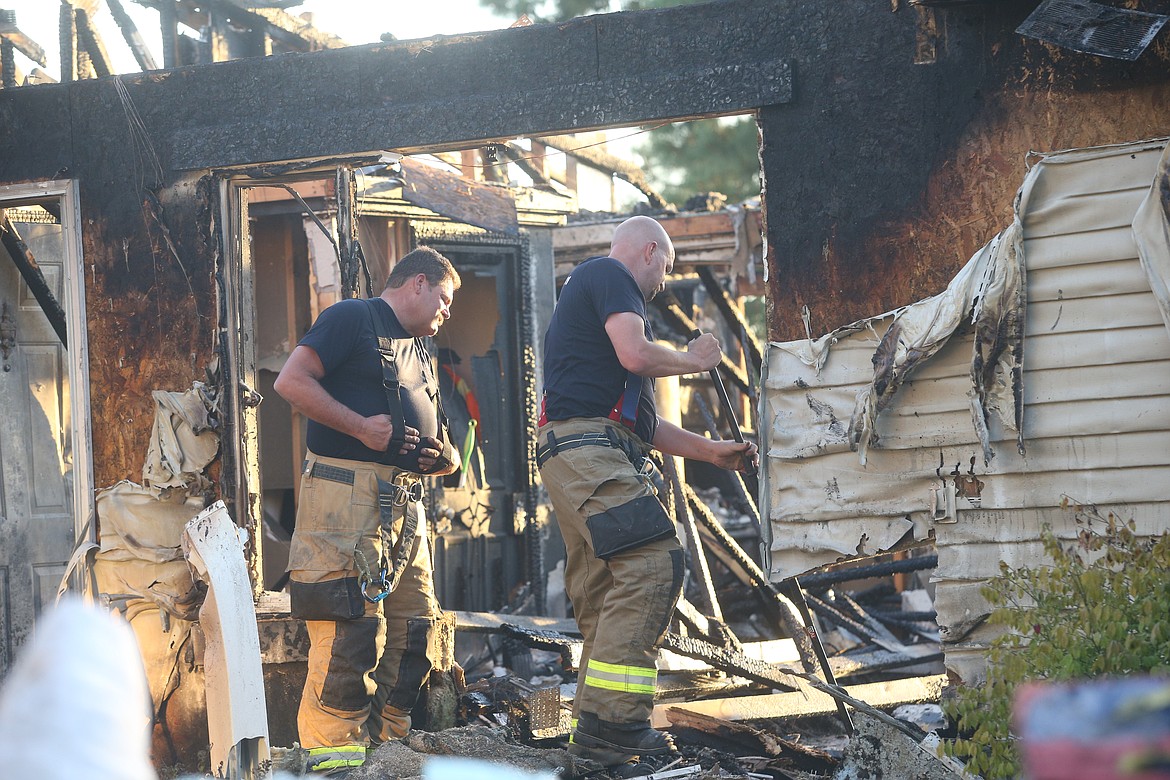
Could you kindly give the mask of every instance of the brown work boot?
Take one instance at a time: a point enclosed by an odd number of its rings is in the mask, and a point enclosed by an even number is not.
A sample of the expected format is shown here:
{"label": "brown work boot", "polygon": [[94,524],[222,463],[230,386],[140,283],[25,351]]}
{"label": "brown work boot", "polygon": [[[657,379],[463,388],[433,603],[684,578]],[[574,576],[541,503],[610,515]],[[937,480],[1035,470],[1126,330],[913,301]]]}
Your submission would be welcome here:
{"label": "brown work boot", "polygon": [[652,756],[675,752],[675,746],[670,736],[643,723],[613,723],[601,720],[594,714],[581,712],[568,749],[574,755],[594,761],[607,767],[625,763],[633,756]]}

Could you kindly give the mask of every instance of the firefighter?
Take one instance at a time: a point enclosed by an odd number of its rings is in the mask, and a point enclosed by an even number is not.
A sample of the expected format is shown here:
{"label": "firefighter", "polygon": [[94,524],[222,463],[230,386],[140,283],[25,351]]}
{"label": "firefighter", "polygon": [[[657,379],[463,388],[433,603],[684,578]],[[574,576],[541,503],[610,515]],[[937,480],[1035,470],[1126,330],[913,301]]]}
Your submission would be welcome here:
{"label": "firefighter", "polygon": [[617,226],[608,257],[590,258],[578,266],[564,284],[545,339],[545,389],[538,435],[537,461],[566,545],[566,585],[584,641],[570,751],[611,766],[638,756],[672,752],[672,740],[649,725],[656,680],[656,647],[666,630],[682,588],[685,559],[673,525],[649,481],[647,456],[652,447],[666,454],[706,461],[730,470],[758,460],[755,444],[712,440],[684,430],[656,416],[653,378],[705,372],[720,363],[720,344],[710,333],[699,336],[683,352],[655,343],[644,304],[663,289],[676,255],[670,238],[658,221],[638,215]]}
{"label": "firefighter", "polygon": [[366,747],[404,736],[410,727],[410,712],[432,665],[433,632],[441,614],[435,595],[419,475],[446,475],[459,468],[459,457],[451,442],[430,357],[420,339],[434,335],[447,318],[461,278],[445,257],[426,247],[409,252],[395,265],[379,298],[344,300],[326,309],[294,350],[275,382],[276,391],[309,418],[306,453],[289,561],[291,614],[305,620],[310,639],[308,673],[298,714],[299,743],[309,751],[309,770],[323,774],[343,774],[364,762]]}

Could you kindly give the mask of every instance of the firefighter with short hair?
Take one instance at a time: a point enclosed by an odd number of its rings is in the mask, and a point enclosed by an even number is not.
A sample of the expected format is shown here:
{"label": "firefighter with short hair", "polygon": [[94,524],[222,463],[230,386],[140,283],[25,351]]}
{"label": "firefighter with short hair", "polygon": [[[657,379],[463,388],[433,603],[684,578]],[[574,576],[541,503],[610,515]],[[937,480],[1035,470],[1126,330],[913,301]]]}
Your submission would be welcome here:
{"label": "firefighter with short hair", "polygon": [[394,266],[380,297],[344,300],[324,310],[292,353],[276,380],[275,390],[310,419],[289,563],[292,616],[305,619],[310,639],[308,674],[298,714],[299,743],[309,751],[309,771],[338,776],[365,762],[366,747],[404,736],[410,727],[410,712],[433,663],[433,634],[441,613],[435,594],[419,475],[451,474],[461,465],[449,434],[430,357],[421,339],[435,334],[447,318],[461,279],[449,260],[426,246],[408,253]]}

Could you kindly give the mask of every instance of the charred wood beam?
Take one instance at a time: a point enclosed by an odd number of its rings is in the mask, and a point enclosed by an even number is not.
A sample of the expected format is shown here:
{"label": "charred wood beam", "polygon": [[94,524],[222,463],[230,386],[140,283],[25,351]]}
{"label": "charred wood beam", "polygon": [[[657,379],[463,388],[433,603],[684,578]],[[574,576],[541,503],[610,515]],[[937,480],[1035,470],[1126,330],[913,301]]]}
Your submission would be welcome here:
{"label": "charred wood beam", "polygon": [[805,676],[788,669],[784,669],[750,657],[737,650],[728,649],[694,637],[686,637],[668,631],[659,646],[681,655],[706,662],[716,669],[741,676],[779,690],[795,691],[800,689],[800,684],[796,678]]}
{"label": "charred wood beam", "polygon": [[75,13],[77,37],[79,43],[88,55],[94,71],[98,77],[108,76],[113,73],[108,55],[100,36],[90,21],[88,13],[82,9],[76,9]]}
{"label": "charred wood beam", "polygon": [[124,9],[120,0],[106,0],[107,5],[127,44],[131,50],[141,70],[146,71],[153,70],[157,68],[154,60],[139,31],[133,21]]}
{"label": "charred wood beam", "polygon": [[155,5],[160,15],[160,28],[163,57],[163,68],[172,69],[184,64],[179,61],[179,48],[178,15],[177,4],[172,0],[165,0]]}
{"label": "charred wood beam", "polygon": [[716,622],[723,623],[723,617],[705,553],[698,536],[698,530],[684,493],[683,484],[677,469],[675,458],[665,454],[662,459],[663,472],[672,493],[675,519],[683,528],[690,557],[692,573],[699,586],[702,602],[700,606],[706,609],[706,615]]}
{"label": "charred wood beam", "polygon": [[[684,312],[680,303],[674,295],[667,292],[654,297],[652,302],[675,331],[689,340],[691,333],[698,328],[692,319]],[[723,354],[718,367],[722,376],[734,383],[739,390],[749,397],[754,397],[747,377],[738,366],[731,362],[727,355]]]}
{"label": "charred wood beam", "polygon": [[711,625],[711,621],[683,596],[678,601],[675,608],[675,615],[679,620],[691,633],[715,642],[717,638],[714,634]]}
{"label": "charred wood beam", "polygon": [[16,26],[16,11],[0,11],[0,38],[7,42],[24,55],[42,67],[46,66],[47,60],[43,48],[29,37]]}
{"label": "charred wood beam", "polygon": [[531,631],[549,631],[572,637],[580,636],[579,628],[572,618],[565,619],[493,613],[455,611],[457,631],[477,633],[503,633],[505,623]]}
{"label": "charred wood beam", "polygon": [[[715,518],[705,503],[687,486],[689,502],[702,523],[702,529],[713,543],[711,549],[740,581],[752,587],[760,597],[770,618],[792,638],[798,649],[802,665],[809,674],[819,672],[829,685],[836,685],[834,673],[805,602],[804,594],[795,578],[784,582],[785,590],[778,589]],[[838,702],[839,715],[847,727],[852,730],[852,721],[845,707]]]}
{"label": "charred wood beam", "polygon": [[[512,137],[630,125],[678,118],[724,114],[792,102],[793,83],[787,14],[781,4],[761,4],[754,0],[730,0],[646,11],[594,15],[559,24],[544,24],[432,40],[397,42],[319,51],[303,57],[246,59],[184,73],[180,81],[129,80],[133,100],[158,107],[154,143],[173,170],[196,170],[364,153],[378,149],[413,152]],[[214,104],[218,110],[194,116],[181,107]],[[175,22],[175,3],[158,1],[156,6]]]}
{"label": "charred wood beam", "polygon": [[62,84],[74,81],[77,76],[77,54],[76,47],[77,41],[74,9],[69,3],[63,3],[59,10],[60,73]]}
{"label": "charred wood beam", "polygon": [[892,651],[904,651],[905,645],[890,632],[886,627],[846,593],[837,592],[834,599],[835,603],[841,604],[857,617],[860,622],[869,630],[881,646]]}
{"label": "charred wood beam", "polygon": [[4,212],[0,209],[0,241],[15,264],[63,345],[68,349],[66,315],[47,283],[35,259]]}
{"label": "charred wood beam", "polygon": [[[827,684],[836,685],[836,680],[829,660],[818,635],[804,598],[804,594],[795,578],[785,581],[786,592],[774,586],[766,575],[727,532],[696,493],[687,486],[689,502],[702,522],[704,531],[714,543],[712,548],[716,555],[742,582],[754,588],[764,604],[766,612],[793,640],[798,650],[802,665],[809,674],[819,672]],[[844,724],[852,732],[853,726],[848,710],[838,701],[838,712]]]}
{"label": "charred wood beam", "polygon": [[716,668],[753,680],[780,690],[800,690],[799,679],[816,690],[828,695],[840,704],[846,704],[879,720],[920,742],[925,735],[921,730],[889,715],[850,694],[842,686],[828,684],[810,674],[798,672],[790,668],[761,662],[734,651],[724,650],[701,640],[680,636],[668,631],[661,646],[681,655],[706,661]]}
{"label": "charred wood beam", "polygon": [[362,272],[367,296],[374,294],[371,275],[358,236],[358,225],[356,205],[357,195],[356,177],[352,169],[347,166],[339,166],[336,171],[336,192],[338,204],[338,242],[337,246],[340,265],[343,297],[348,298],[361,297],[363,293],[358,282],[358,271]]}
{"label": "charred wood beam", "polygon": [[923,555],[901,560],[894,560],[870,565],[836,569],[831,571],[811,573],[801,577],[801,583],[807,589],[826,588],[837,583],[865,579],[897,573],[923,570],[936,568],[938,564],[938,555]]}
{"label": "charred wood beam", "polygon": [[809,605],[815,612],[854,634],[892,652],[902,652],[906,646],[895,638],[891,641],[888,635],[888,630],[881,626],[881,631],[875,631],[868,623],[855,619],[828,602],[814,596],[807,596]]}
{"label": "charred wood beam", "polygon": [[16,69],[14,55],[14,45],[8,40],[4,38],[0,40],[0,75],[2,75],[2,81],[3,87],[8,88],[17,86]]}
{"label": "charred wood beam", "polygon": [[726,733],[746,736],[759,743],[770,756],[779,756],[786,752],[796,754],[833,764],[838,763],[828,753],[784,738],[765,730],[752,727],[745,724],[691,711],[679,706],[674,706],[666,709],[666,715],[671,724],[676,727],[693,729],[720,736]]}
{"label": "charred wood beam", "polygon": [[754,373],[758,377],[761,371],[763,358],[763,350],[740,309],[733,304],[728,293],[719,283],[710,267],[700,265],[695,268],[710,298],[722,315],[729,329],[736,335],[742,346]]}
{"label": "charred wood beam", "polygon": [[580,669],[583,650],[583,640],[556,631],[523,627],[512,623],[501,623],[501,630],[507,636],[521,642],[530,647],[552,651],[560,654],[563,668],[567,671],[575,671]]}

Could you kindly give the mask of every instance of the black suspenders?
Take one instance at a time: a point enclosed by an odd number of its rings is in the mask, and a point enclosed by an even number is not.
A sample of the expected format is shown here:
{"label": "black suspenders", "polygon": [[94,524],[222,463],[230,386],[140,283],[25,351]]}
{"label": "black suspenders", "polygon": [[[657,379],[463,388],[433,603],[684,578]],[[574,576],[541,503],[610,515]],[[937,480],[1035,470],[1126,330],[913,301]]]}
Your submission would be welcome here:
{"label": "black suspenders", "polygon": [[[400,396],[401,384],[399,378],[394,342],[387,330],[383,319],[375,310],[377,299],[364,299],[367,305],[367,312],[371,326],[376,338],[376,349],[379,355],[389,414],[394,429],[386,451],[397,454],[404,443],[406,424]],[[440,435],[443,436],[448,424],[442,404],[437,382],[432,380],[430,360],[423,360],[423,369],[427,384],[428,390],[433,387],[435,392],[433,399],[438,417]]]}

